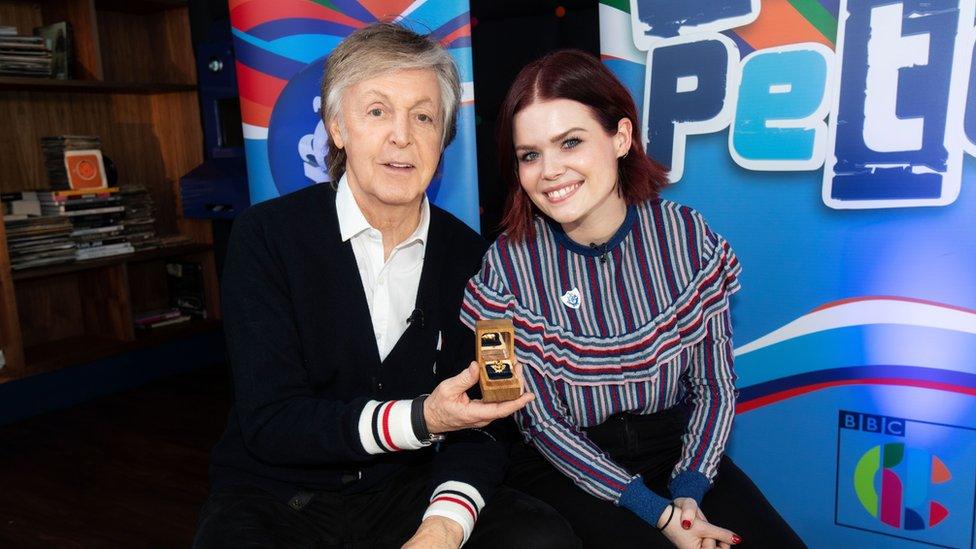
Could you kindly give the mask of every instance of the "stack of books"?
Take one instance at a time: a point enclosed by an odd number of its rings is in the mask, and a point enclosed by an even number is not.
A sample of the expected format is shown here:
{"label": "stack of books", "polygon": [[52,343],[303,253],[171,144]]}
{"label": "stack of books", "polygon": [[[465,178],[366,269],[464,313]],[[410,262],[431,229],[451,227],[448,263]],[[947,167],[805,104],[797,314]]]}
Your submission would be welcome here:
{"label": "stack of books", "polygon": [[0,193],[0,201],[2,203],[5,220],[23,220],[30,216],[42,216],[41,206],[36,191],[23,191],[19,192]]}
{"label": "stack of books", "polygon": [[125,214],[123,219],[124,233],[128,240],[137,251],[159,247],[159,242],[155,231],[154,204],[151,196],[145,186],[136,184],[121,186],[119,192],[125,210]]}
{"label": "stack of books", "polygon": [[47,47],[45,38],[38,36],[19,36],[15,27],[7,26],[0,26],[0,75],[30,76],[37,77],[50,77],[52,73],[52,51]]}
{"label": "stack of books", "polygon": [[75,260],[76,252],[75,241],[71,238],[72,226],[69,220],[64,218],[43,216],[20,219],[5,219],[8,251],[12,270],[71,262]]}
{"label": "stack of books", "polygon": [[101,149],[101,137],[88,135],[64,135],[60,136],[42,137],[41,141],[45,165],[51,189],[64,190],[72,188],[69,181],[65,157],[65,151],[97,151]]}
{"label": "stack of books", "polygon": [[148,330],[182,323],[190,321],[192,317],[184,313],[178,308],[173,308],[154,310],[135,314],[134,319],[135,327],[142,330]]}
{"label": "stack of books", "polygon": [[75,260],[86,260],[135,252],[124,233],[123,221],[125,209],[118,193],[119,188],[110,188],[51,191],[38,192],[43,214],[63,218],[70,221],[72,229],[70,234],[76,246]]}

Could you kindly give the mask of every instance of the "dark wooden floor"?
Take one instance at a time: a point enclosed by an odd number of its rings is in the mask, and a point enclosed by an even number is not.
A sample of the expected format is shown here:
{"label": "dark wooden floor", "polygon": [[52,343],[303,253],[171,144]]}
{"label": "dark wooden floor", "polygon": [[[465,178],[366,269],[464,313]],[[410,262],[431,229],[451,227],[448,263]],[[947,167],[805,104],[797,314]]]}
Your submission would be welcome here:
{"label": "dark wooden floor", "polygon": [[229,404],[227,382],[221,367],[216,367],[155,382],[150,385],[0,428],[0,547],[189,547],[194,534],[197,514],[207,494],[209,453],[224,427]]}

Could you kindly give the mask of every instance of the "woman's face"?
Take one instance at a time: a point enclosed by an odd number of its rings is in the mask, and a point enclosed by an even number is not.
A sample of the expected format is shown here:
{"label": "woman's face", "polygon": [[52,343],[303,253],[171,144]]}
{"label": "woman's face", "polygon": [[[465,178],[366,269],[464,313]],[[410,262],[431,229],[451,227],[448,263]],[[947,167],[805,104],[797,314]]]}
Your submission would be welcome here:
{"label": "woman's face", "polygon": [[586,105],[567,99],[536,101],[517,113],[514,119],[514,143],[520,184],[534,204],[546,215],[562,225],[567,234],[579,243],[601,242],[612,235],[626,216],[626,204],[617,191],[617,161],[630,149],[632,124],[627,118],[619,120],[617,132],[607,134]]}

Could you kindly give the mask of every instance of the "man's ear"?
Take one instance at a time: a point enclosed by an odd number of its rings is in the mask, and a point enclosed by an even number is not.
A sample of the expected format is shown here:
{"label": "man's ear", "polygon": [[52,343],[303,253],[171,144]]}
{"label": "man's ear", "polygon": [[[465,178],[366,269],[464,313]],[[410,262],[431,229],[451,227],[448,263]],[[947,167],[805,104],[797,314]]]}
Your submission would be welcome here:
{"label": "man's ear", "polygon": [[338,149],[344,148],[344,143],[340,126],[337,120],[334,119],[327,124],[331,144]]}

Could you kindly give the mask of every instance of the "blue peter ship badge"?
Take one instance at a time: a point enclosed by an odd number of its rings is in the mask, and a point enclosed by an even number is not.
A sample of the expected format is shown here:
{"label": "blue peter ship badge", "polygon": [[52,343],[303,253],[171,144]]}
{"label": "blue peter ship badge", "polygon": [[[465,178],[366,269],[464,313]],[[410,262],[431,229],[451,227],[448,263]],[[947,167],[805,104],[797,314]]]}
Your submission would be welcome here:
{"label": "blue peter ship badge", "polygon": [[573,288],[572,290],[568,291],[561,296],[560,299],[564,305],[573,309],[578,309],[581,305],[581,294],[577,288]]}

